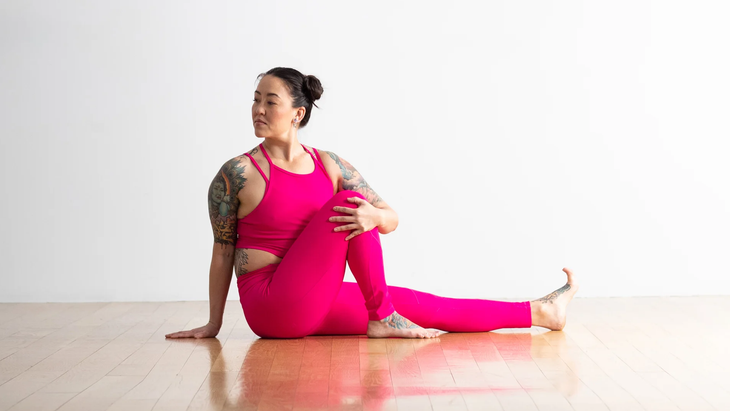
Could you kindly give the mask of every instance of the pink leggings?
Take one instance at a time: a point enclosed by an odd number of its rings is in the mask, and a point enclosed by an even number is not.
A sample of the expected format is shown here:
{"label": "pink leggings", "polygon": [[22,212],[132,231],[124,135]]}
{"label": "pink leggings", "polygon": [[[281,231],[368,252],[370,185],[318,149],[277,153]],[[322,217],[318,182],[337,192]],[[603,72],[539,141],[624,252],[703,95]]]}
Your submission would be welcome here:
{"label": "pink leggings", "polygon": [[[336,227],[346,224],[341,222],[330,222],[328,217],[345,215],[333,210],[334,206],[358,207],[347,201],[348,197],[364,197],[355,191],[344,190],[333,196],[314,216],[279,263],[268,265],[238,277],[237,282],[241,302],[246,320],[254,333],[263,338],[297,338],[309,335],[365,334],[368,320],[381,320],[396,311],[420,326],[454,332],[477,332],[505,328],[530,328],[532,323],[530,302],[507,302],[477,299],[461,299],[442,297],[405,288],[386,285],[379,233],[376,227],[345,242],[351,231],[332,231]],[[346,262],[358,283],[343,282]]]}

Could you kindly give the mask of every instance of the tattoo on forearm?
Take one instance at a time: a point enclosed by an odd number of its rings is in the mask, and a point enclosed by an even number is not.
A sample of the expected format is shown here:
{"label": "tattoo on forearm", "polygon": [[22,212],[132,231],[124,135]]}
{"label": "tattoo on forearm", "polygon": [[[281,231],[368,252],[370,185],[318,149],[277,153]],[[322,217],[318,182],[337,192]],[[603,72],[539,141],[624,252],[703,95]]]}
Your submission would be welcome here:
{"label": "tattoo on forearm", "polygon": [[535,301],[545,303],[553,304],[558,297],[562,294],[571,289],[570,285],[566,283],[564,286],[557,290],[539,299],[533,301]]}
{"label": "tattoo on forearm", "polygon": [[208,201],[209,215],[214,235],[214,242],[226,245],[234,245],[236,238],[236,233],[237,211],[239,204],[237,194],[244,185],[246,181],[244,177],[245,166],[241,164],[241,158],[236,158],[227,162],[221,169],[210,184],[208,195]]}
{"label": "tattoo on forearm", "polygon": [[396,329],[421,328],[419,326],[402,316],[395,311],[394,313],[385,318],[379,321],[386,323],[389,327]]}
{"label": "tattoo on forearm", "polygon": [[248,256],[245,249],[240,248],[235,250],[235,267],[236,277],[241,277],[239,276],[243,275],[249,272],[245,267],[248,263]]}
{"label": "tattoo on forearm", "polygon": [[338,156],[334,152],[325,151],[336,163],[340,169],[343,178],[342,189],[355,191],[361,193],[366,199],[370,203],[374,206],[383,200],[368,184],[359,172],[348,162]]}

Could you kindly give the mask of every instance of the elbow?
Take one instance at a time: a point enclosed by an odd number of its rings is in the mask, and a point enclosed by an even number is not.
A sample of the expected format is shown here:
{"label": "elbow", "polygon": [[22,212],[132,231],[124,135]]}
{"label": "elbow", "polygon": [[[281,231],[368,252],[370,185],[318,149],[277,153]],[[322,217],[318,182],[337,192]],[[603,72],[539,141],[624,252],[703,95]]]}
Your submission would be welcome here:
{"label": "elbow", "polygon": [[228,244],[214,243],[213,256],[216,259],[225,260],[223,261],[233,260],[235,255],[235,246],[232,244]]}

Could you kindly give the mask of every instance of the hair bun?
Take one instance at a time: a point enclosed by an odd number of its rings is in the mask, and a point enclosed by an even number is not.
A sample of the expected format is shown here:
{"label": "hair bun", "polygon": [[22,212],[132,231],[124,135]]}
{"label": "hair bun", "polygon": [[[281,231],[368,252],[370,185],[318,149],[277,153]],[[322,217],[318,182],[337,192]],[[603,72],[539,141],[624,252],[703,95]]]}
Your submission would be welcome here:
{"label": "hair bun", "polygon": [[310,99],[313,104],[316,100],[320,99],[324,91],[320,81],[315,76],[311,75],[305,75],[303,83],[303,91],[306,96]]}

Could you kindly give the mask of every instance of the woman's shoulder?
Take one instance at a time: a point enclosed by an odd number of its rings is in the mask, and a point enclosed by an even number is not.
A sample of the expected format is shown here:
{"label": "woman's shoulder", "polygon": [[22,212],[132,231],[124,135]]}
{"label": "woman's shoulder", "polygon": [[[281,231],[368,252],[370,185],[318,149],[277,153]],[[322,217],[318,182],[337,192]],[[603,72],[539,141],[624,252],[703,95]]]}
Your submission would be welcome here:
{"label": "woman's shoulder", "polygon": [[231,158],[224,163],[221,168],[226,174],[230,175],[243,174],[249,167],[252,163],[250,156],[254,156],[259,150],[258,146],[257,146],[246,152],[237,155]]}
{"label": "woman's shoulder", "polygon": [[[334,186],[337,187],[337,180],[342,176],[342,171],[338,163],[338,159],[337,155],[332,152],[322,149],[317,148],[316,150],[321,163],[324,167],[328,175],[333,182]],[[304,146],[311,151],[315,147]]]}

